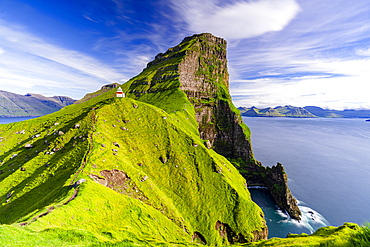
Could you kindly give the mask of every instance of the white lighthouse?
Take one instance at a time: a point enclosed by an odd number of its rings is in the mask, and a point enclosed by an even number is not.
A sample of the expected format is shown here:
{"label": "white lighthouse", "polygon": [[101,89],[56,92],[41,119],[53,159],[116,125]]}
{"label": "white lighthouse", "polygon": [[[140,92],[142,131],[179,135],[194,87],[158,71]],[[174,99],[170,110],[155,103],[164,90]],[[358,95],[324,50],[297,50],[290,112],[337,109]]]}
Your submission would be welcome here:
{"label": "white lighthouse", "polygon": [[120,87],[119,86],[116,92],[116,97],[125,97],[125,95]]}

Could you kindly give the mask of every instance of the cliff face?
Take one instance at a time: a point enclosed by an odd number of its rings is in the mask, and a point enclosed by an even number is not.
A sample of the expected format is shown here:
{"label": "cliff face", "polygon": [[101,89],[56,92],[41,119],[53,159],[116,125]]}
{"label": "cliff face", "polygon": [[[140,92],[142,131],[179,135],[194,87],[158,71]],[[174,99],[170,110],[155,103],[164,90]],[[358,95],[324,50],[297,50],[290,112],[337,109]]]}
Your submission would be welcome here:
{"label": "cliff face", "polygon": [[179,79],[181,84],[180,89],[185,92],[190,102],[192,102],[195,108],[195,115],[197,120],[200,137],[205,140],[209,140],[215,151],[230,159],[242,158],[244,161],[253,159],[253,155],[249,139],[249,130],[243,123],[240,117],[235,112],[228,90],[229,86],[227,65],[226,52],[226,41],[210,34],[201,34],[186,38],[182,41],[185,42],[191,39],[197,39],[191,49],[179,65]]}
{"label": "cliff face", "polygon": [[[300,211],[295,200],[290,191],[287,185],[287,176],[281,164],[271,169],[266,169],[261,163],[254,160],[250,139],[250,133],[248,128],[243,122],[240,116],[233,105],[228,91],[229,85],[227,68],[226,49],[226,41],[209,34],[202,34],[187,38],[183,42],[191,38],[197,40],[192,49],[179,65],[179,79],[181,83],[180,87],[187,95],[190,101],[194,104],[196,115],[196,119],[199,125],[199,133],[201,138],[205,140],[209,140],[215,151],[232,161],[236,162],[244,176],[247,178],[247,182],[267,186],[270,190],[272,195],[278,206],[286,210],[292,218],[300,219]],[[257,171],[257,175],[250,175]]]}

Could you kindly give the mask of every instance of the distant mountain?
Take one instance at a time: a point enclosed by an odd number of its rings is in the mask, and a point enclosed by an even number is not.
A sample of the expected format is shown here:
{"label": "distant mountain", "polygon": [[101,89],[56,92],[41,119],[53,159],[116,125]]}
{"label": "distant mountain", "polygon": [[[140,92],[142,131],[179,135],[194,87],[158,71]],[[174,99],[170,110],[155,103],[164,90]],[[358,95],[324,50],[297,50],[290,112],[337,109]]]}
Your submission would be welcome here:
{"label": "distant mountain", "polygon": [[248,108],[244,107],[240,107],[238,108],[241,112],[242,117],[243,116],[256,117],[295,117],[312,118],[316,117],[316,116],[304,108],[300,107],[295,107],[288,105],[286,106],[280,106],[273,108],[269,108],[259,109],[255,107]]}
{"label": "distant mountain", "polygon": [[25,117],[40,116],[52,113],[59,110],[65,106],[73,104],[76,101],[71,98],[64,96],[45,97],[45,96],[38,94],[31,94],[21,95],[5,91],[0,90],[0,117]]}
{"label": "distant mountain", "polygon": [[298,107],[288,105],[286,106],[280,106],[273,108],[269,108],[259,109],[253,106],[252,108],[242,107],[237,108],[240,110],[242,116],[255,117],[296,117],[313,118],[317,117],[326,118],[370,118],[370,110],[345,110],[341,111],[324,109],[319,107],[314,106]]}

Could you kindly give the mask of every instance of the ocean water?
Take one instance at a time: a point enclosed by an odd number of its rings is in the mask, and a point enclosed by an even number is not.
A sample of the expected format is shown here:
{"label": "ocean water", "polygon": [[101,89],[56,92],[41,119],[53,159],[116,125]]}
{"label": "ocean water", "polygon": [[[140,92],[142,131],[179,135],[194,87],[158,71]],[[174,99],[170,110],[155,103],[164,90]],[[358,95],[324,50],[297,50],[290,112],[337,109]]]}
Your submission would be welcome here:
{"label": "ocean water", "polygon": [[5,124],[9,123],[22,121],[27,120],[34,118],[36,117],[0,117],[0,124]]}
{"label": "ocean water", "polygon": [[291,219],[283,212],[276,208],[267,190],[259,189],[252,189],[251,194],[254,201],[264,210],[270,233],[268,237],[285,237],[289,232],[296,233],[310,233],[322,226],[329,225],[338,226],[346,222],[353,222],[361,225],[370,221],[370,122],[366,122],[365,119],[327,119],[323,118],[313,119],[283,118],[251,118],[243,117],[244,122],[249,126],[252,132],[252,144],[255,158],[262,162],[264,166],[271,166],[279,162],[283,164],[288,175],[288,185],[294,197],[298,200],[298,204],[303,214],[303,219],[299,222]]}

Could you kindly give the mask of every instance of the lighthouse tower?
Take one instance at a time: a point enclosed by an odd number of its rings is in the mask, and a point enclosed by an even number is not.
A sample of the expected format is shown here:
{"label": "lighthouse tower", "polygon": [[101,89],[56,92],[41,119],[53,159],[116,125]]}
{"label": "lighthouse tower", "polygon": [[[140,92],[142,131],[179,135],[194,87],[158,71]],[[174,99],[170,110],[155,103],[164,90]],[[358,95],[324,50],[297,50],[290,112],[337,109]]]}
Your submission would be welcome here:
{"label": "lighthouse tower", "polygon": [[125,97],[125,95],[120,87],[119,86],[116,92],[116,97]]}

